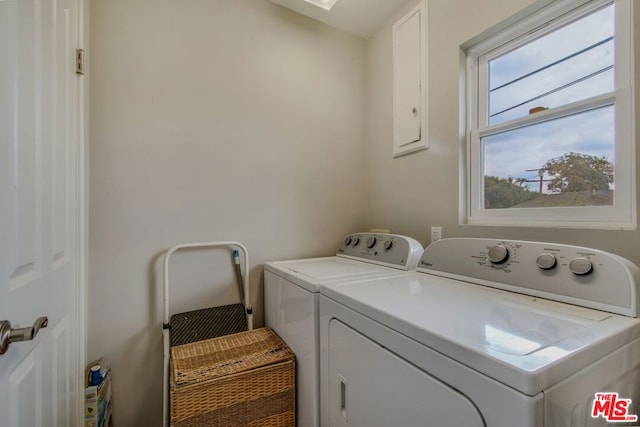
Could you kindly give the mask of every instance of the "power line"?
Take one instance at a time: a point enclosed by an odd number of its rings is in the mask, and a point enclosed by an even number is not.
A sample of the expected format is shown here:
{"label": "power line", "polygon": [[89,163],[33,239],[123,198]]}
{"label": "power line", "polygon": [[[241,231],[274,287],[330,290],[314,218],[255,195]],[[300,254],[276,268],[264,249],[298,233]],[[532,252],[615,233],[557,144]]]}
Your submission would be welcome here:
{"label": "power line", "polygon": [[531,76],[537,73],[545,70],[561,63],[595,48],[606,43],[613,40],[615,37],[611,36],[587,47],[583,49],[554,62],[542,67],[499,86],[490,90],[489,92],[495,91]]}
{"label": "power line", "polygon": [[490,115],[489,117],[494,117],[501,114],[519,107],[528,103],[539,99],[562,90],[581,82],[586,80],[597,75],[613,69],[613,64],[578,79],[574,81],[555,88],[542,94],[532,98],[513,106],[498,112]]}

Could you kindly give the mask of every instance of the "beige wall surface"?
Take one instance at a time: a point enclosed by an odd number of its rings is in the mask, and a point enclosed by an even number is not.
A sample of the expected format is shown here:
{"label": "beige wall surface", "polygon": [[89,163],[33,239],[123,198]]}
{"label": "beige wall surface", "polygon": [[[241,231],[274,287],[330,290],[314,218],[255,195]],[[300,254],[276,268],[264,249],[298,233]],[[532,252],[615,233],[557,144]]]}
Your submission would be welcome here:
{"label": "beige wall surface", "polygon": [[[252,299],[258,324],[262,323],[262,264],[270,260],[334,254],[343,237],[366,226],[366,166],[364,130],[364,41],[301,16],[265,0],[135,0],[94,0],[91,5],[91,28],[90,241],[88,359],[104,355],[113,366],[115,424],[124,427],[161,426],[162,353],[161,340],[161,296],[158,269],[159,254],[175,243],[233,239],[244,243],[250,251]],[[172,291],[173,312],[237,300],[229,252],[213,251],[203,254],[193,252],[175,257]]]}
{"label": "beige wall surface", "polygon": [[[459,165],[465,160],[461,157],[459,114],[460,45],[531,4],[532,0],[429,0],[429,44],[428,51],[429,73],[429,149],[396,159],[392,159],[392,65],[391,26],[402,13],[393,18],[367,42],[367,90],[368,108],[366,129],[369,147],[369,207],[368,214],[369,226],[389,229],[393,232],[413,236],[424,244],[429,244],[430,226],[442,226],[444,237],[468,236],[557,242],[592,247],[612,252],[627,258],[640,265],[640,232],[634,231],[546,228],[488,227],[459,225],[459,207],[461,178]],[[636,7],[635,32],[636,69],[640,70],[638,15],[640,8]],[[418,3],[414,0],[405,10]],[[640,156],[640,149],[636,148],[636,154]]]}
{"label": "beige wall surface", "polygon": [[[532,0],[429,0],[429,149],[396,159],[392,158],[392,74],[391,27],[402,11],[366,42],[303,17],[264,0],[192,0],[185,2],[162,0],[93,0],[91,4],[90,258],[88,359],[104,355],[114,367],[115,422],[119,426],[160,426],[162,375],[160,265],[162,251],[179,242],[235,239],[248,246],[251,257],[251,286],[258,325],[262,320],[262,263],[269,260],[329,255],[346,234],[367,227],[386,228],[428,244],[431,225],[444,226],[444,237],[467,236],[554,241],[595,247],[617,253],[640,264],[639,231],[621,231],[459,226],[460,170],[461,156],[459,118],[459,45],[530,4]],[[236,296],[229,254],[223,251],[179,254],[172,265],[172,312],[235,301]],[[419,1],[409,0],[405,13]]]}

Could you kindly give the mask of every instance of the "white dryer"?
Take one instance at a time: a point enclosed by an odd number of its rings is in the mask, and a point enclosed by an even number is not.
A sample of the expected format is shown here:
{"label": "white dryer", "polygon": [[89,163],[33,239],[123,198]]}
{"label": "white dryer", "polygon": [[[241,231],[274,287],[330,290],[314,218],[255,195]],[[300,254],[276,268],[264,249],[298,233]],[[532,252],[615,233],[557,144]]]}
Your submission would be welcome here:
{"label": "white dryer", "polygon": [[289,346],[296,355],[297,425],[301,427],[319,427],[320,384],[319,379],[319,338],[318,309],[319,289],[322,284],[361,278],[388,277],[404,274],[407,270],[415,269],[424,249],[418,241],[405,236],[388,234],[356,233],[348,236],[340,248],[336,256],[329,257],[271,262],[265,264],[264,293],[266,326],[272,328]]}
{"label": "white dryer", "polygon": [[548,243],[459,238],[442,240],[429,245],[419,263],[418,272],[392,277],[375,278],[322,285],[320,301],[321,387],[321,423],[323,427],[481,426],[510,427],[602,426],[621,421],[637,426],[640,413],[640,321],[638,317],[640,272],[636,266],[618,256],[592,249]]}

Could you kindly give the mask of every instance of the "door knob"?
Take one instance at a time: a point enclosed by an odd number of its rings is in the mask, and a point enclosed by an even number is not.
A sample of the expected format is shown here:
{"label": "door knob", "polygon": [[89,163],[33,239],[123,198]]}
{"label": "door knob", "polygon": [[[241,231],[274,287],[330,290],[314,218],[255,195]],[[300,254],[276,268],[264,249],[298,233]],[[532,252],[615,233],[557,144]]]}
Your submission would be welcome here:
{"label": "door knob", "polygon": [[11,328],[11,323],[7,320],[0,321],[0,355],[5,353],[11,343],[33,340],[36,336],[41,328],[47,327],[48,321],[48,317],[44,316],[36,319],[32,327],[18,328]]}

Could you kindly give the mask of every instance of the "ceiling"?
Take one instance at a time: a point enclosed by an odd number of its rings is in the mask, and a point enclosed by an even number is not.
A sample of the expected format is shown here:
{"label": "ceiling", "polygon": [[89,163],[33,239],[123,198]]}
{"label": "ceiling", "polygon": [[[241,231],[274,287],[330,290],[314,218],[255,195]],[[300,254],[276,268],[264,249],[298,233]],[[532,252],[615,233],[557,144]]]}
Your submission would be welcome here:
{"label": "ceiling", "polygon": [[313,5],[303,0],[270,0],[275,3],[332,26],[365,38],[369,37],[378,29],[382,26],[384,22],[402,6],[408,0],[338,0],[330,12]]}

